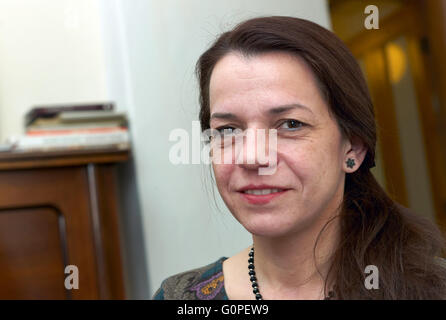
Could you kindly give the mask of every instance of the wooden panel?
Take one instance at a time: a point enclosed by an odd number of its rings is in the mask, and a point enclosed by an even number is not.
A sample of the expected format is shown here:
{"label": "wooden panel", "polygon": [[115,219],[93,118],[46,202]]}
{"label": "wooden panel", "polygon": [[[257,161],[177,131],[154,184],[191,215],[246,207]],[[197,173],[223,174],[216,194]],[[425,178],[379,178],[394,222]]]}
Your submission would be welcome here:
{"label": "wooden panel", "polygon": [[436,213],[436,222],[446,231],[446,159],[442,150],[443,146],[440,131],[444,129],[441,117],[437,117],[432,102],[432,85],[426,72],[428,68],[421,54],[419,46],[419,38],[408,34],[408,50],[416,93],[421,123],[423,130],[424,143],[426,147],[426,155],[428,160],[431,185],[432,185],[433,197]]}
{"label": "wooden panel", "polygon": [[120,162],[128,160],[129,154],[129,150],[125,149],[105,149],[83,150],[70,150],[62,151],[40,152],[16,152],[0,153],[0,170],[26,169],[33,168],[56,167],[79,165],[86,165],[90,163],[109,163]]}
{"label": "wooden panel", "polygon": [[[446,65],[445,61],[446,43],[446,2],[443,0],[431,0],[429,1],[420,1],[421,9],[426,27],[426,33],[429,40],[429,56],[425,58],[423,68],[420,72],[428,71],[428,75],[421,75],[426,78],[422,78],[419,84],[423,91],[425,85],[424,80],[431,76],[430,90],[428,98],[435,96],[437,97],[434,110],[436,112],[427,116],[430,117],[435,116],[435,119],[427,120],[425,125],[429,126],[428,134],[435,134],[435,140],[432,144],[432,154],[431,165],[436,172],[433,181],[434,187],[436,191],[437,220],[445,232],[446,230]],[[425,65],[430,64],[430,68]]]}
{"label": "wooden panel", "polygon": [[395,108],[393,101],[392,90],[390,82],[388,78],[388,70],[385,57],[384,48],[373,50],[373,51],[364,56],[364,60],[367,76],[369,80],[369,85],[374,106],[378,129],[378,136],[380,143],[384,165],[384,169],[386,180],[386,188],[393,199],[408,208],[408,200],[403,165]]}
{"label": "wooden panel", "polygon": [[[420,118],[422,121],[424,142],[426,147],[426,154],[429,165],[429,170],[437,222],[446,231],[446,129],[446,90],[441,90],[446,87],[446,66],[444,62],[446,23],[444,18],[446,14],[446,6],[444,0],[423,1],[408,1],[402,9],[380,22],[380,30],[365,30],[347,43],[352,52],[358,59],[368,56],[369,62],[368,72],[377,73],[373,59],[370,53],[377,50],[393,39],[403,35],[407,37],[408,43],[408,55],[416,92]],[[372,91],[379,92],[379,79],[372,85],[376,88],[371,88],[371,92],[375,100],[383,101],[387,93],[378,96]],[[422,56],[419,47],[420,39],[429,39],[426,46],[429,56]],[[383,109],[384,115],[386,111],[382,106],[375,103],[375,107]],[[438,103],[432,98],[438,95]],[[381,68],[383,67],[378,63],[376,67]]]}
{"label": "wooden panel", "polygon": [[65,276],[64,272],[65,258],[64,227],[63,218],[55,208],[47,207],[29,208],[6,209],[0,210],[0,299],[66,299],[71,297],[70,292],[65,290],[64,283]]}
{"label": "wooden panel", "polygon": [[118,196],[114,164],[101,165],[101,166],[90,164],[88,167],[88,171],[90,186],[90,190],[97,190],[93,195],[94,203],[92,209],[95,233],[95,238],[98,263],[99,270],[101,270],[99,279],[100,283],[101,298],[106,299],[125,299],[125,292],[123,280],[123,273],[121,261],[120,240],[120,236],[118,220],[117,203]]}
{"label": "wooden panel", "polygon": [[429,40],[429,47],[432,61],[435,66],[435,71],[433,74],[436,86],[435,91],[439,96],[438,114],[439,120],[443,126],[440,137],[442,140],[442,150],[446,158],[446,130],[444,129],[446,125],[446,65],[445,61],[446,45],[446,2],[443,0],[430,0],[428,1],[419,1],[422,9],[424,20],[427,26],[427,33]]}
{"label": "wooden panel", "polygon": [[[98,275],[92,223],[90,213],[89,186],[85,167],[73,167],[71,168],[62,168],[31,170],[0,171],[0,210],[21,207],[55,207],[63,217],[65,222],[67,255],[66,264],[77,265],[79,272],[79,289],[70,291],[73,299],[99,299],[98,284]],[[32,256],[28,256],[31,262]]]}
{"label": "wooden panel", "polygon": [[358,58],[368,54],[371,50],[383,47],[388,42],[404,33],[409,32],[419,35],[422,33],[421,27],[419,23],[413,23],[413,21],[418,21],[417,10],[413,5],[407,5],[400,10],[380,21],[380,29],[366,30],[366,29],[347,42],[346,44],[354,55]]}

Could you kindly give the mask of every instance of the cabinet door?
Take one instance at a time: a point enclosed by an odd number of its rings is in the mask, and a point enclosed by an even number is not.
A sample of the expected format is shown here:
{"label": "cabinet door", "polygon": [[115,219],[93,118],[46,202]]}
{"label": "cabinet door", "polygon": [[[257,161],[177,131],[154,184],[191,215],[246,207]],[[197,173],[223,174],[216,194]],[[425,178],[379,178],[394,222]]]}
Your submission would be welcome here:
{"label": "cabinet door", "polygon": [[66,248],[61,233],[65,233],[63,218],[55,208],[49,207],[5,209],[0,211],[0,299],[65,299],[70,297],[70,292],[64,287],[64,266],[66,262]]}
{"label": "cabinet door", "polygon": [[[99,298],[96,256],[94,242],[93,227],[90,212],[89,184],[85,167],[74,167],[70,168],[36,169],[0,172],[0,299],[95,299]],[[67,276],[64,272],[66,265],[73,265],[77,267],[79,278],[79,288],[67,290],[64,284]]]}

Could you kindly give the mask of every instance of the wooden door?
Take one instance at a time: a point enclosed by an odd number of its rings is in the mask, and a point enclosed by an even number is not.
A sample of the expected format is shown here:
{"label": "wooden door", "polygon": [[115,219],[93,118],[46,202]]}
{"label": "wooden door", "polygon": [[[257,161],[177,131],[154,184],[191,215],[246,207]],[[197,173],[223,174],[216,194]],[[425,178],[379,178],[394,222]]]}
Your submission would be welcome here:
{"label": "wooden door", "polygon": [[[86,166],[77,167],[0,171],[0,299],[99,299],[98,273],[93,224],[90,213],[90,194]],[[67,274],[64,273],[66,265],[75,265],[79,272],[79,289],[66,290],[64,283]]]}
{"label": "wooden door", "polygon": [[381,171],[381,182],[394,199],[402,204],[430,217],[438,222],[442,227],[446,227],[446,159],[442,151],[443,142],[441,137],[445,135],[444,119],[439,118],[435,98],[436,94],[432,82],[434,71],[430,62],[430,45],[419,9],[414,1],[383,20],[377,30],[365,30],[346,43],[362,65],[374,103],[378,129],[378,166]]}

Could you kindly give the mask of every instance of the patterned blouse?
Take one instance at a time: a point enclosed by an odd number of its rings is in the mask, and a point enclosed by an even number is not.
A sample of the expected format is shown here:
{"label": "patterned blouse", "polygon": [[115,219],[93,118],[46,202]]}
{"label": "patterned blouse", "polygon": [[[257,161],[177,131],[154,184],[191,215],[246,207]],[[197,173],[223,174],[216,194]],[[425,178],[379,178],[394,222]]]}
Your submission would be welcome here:
{"label": "patterned blouse", "polygon": [[[169,277],[162,282],[160,287],[154,295],[152,299],[157,300],[229,300],[224,287],[224,280],[222,264],[228,257],[222,257],[216,261],[206,266],[181,273]],[[446,267],[446,259],[438,257],[436,257],[440,265]]]}
{"label": "patterned blouse", "polygon": [[153,300],[228,300],[224,286],[224,280],[222,264],[228,257],[222,257],[216,261],[206,266],[181,273],[169,277],[162,282],[160,287],[154,295]]}

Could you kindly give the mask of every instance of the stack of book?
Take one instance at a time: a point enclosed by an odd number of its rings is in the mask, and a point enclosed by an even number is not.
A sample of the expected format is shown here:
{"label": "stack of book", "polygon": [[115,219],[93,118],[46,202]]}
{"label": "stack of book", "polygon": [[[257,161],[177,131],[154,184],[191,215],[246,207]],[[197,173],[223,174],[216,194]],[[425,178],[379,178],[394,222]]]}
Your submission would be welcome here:
{"label": "stack of book", "polygon": [[125,113],[115,112],[113,103],[100,103],[96,104],[68,105],[46,106],[37,106],[30,110],[25,116],[25,126],[26,134],[18,139],[15,144],[15,150],[82,149],[112,147],[124,149],[129,148],[130,140],[129,142],[128,122]]}

